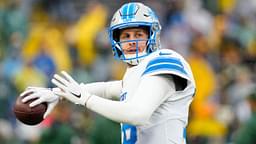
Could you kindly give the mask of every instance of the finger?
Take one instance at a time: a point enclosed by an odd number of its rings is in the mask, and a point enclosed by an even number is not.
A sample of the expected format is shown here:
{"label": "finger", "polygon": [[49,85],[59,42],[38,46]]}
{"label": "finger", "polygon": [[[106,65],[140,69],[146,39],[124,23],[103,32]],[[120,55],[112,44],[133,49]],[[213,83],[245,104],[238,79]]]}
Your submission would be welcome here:
{"label": "finger", "polygon": [[40,96],[36,93],[34,93],[25,97],[21,100],[24,104],[25,103],[28,101],[39,97]]}
{"label": "finger", "polygon": [[27,90],[26,90],[20,94],[21,97],[25,96],[34,92],[34,89],[29,89]]}
{"label": "finger", "polygon": [[37,99],[28,105],[31,107],[33,107],[42,103],[43,101],[43,99],[41,98],[39,98]]}
{"label": "finger", "polygon": [[46,89],[48,88],[40,87],[30,86],[25,89]]}
{"label": "finger", "polygon": [[60,91],[62,90],[58,87],[54,87],[53,89],[52,87],[52,91]]}
{"label": "finger", "polygon": [[43,116],[44,119],[50,114],[53,108],[51,105],[48,105],[47,109]]}
{"label": "finger", "polygon": [[67,85],[69,84],[69,81],[68,81],[59,75],[58,74],[54,74],[53,78],[54,76],[54,80],[55,79],[62,83],[62,84]]}
{"label": "finger", "polygon": [[65,76],[67,80],[71,82],[75,82],[76,84],[76,81],[65,71],[61,71],[61,73]]}
{"label": "finger", "polygon": [[68,95],[72,95],[67,92],[59,91],[57,91],[52,92],[56,95],[63,97],[67,97]]}
{"label": "finger", "polygon": [[45,119],[52,111],[56,105],[57,105],[58,101],[55,102],[50,104],[48,104],[46,112],[44,114],[43,118]]}
{"label": "finger", "polygon": [[59,96],[61,96],[74,103],[76,103],[78,98],[77,98],[73,95],[67,92],[57,91],[53,93]]}
{"label": "finger", "polygon": [[48,89],[50,88],[36,87],[28,86],[30,87],[27,87],[25,91],[20,94],[21,98],[22,97],[26,95],[30,95],[29,94],[33,93],[38,90],[43,90]]}
{"label": "finger", "polygon": [[43,116],[44,120],[51,112],[51,109],[50,111],[49,106]]}
{"label": "finger", "polygon": [[67,87],[55,79],[52,79],[51,82],[55,85],[61,89],[65,91],[67,91]]}

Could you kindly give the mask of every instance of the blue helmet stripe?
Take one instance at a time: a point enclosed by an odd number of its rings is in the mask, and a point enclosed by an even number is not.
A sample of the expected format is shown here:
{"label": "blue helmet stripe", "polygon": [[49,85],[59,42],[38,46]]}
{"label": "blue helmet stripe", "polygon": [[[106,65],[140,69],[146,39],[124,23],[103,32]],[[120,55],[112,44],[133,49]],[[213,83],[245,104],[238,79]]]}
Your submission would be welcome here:
{"label": "blue helmet stripe", "polygon": [[122,19],[125,20],[130,19],[135,17],[136,5],[135,3],[131,3],[124,5],[121,11],[122,15]]}
{"label": "blue helmet stripe", "polygon": [[131,3],[129,7],[128,18],[131,19],[129,18],[134,18],[135,14],[134,16],[135,12],[136,4],[132,3]]}
{"label": "blue helmet stripe", "polygon": [[185,72],[184,68],[181,67],[171,63],[167,63],[163,64],[158,64],[150,67],[146,69],[142,75],[148,74],[153,72],[162,71],[175,71],[179,73],[187,75],[186,70]]}
{"label": "blue helmet stripe", "polygon": [[126,15],[126,19],[129,19],[130,9],[131,4],[130,2],[127,6],[127,13],[124,15]]}
{"label": "blue helmet stripe", "polygon": [[122,9],[122,13],[120,14],[122,14],[121,18],[124,19],[128,18],[127,17],[128,9],[128,5],[131,5],[129,4],[125,4]]}

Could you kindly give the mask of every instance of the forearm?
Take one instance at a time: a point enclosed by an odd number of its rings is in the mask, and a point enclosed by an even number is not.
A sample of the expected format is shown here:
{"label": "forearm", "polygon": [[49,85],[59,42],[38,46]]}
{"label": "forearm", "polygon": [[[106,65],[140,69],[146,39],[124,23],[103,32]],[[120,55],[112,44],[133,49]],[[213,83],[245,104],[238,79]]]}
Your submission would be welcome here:
{"label": "forearm", "polygon": [[83,84],[84,85],[86,90],[90,93],[94,95],[96,95],[104,98],[111,99],[119,99],[120,93],[121,93],[122,85],[122,81],[112,81],[108,82],[97,82],[93,83]]}
{"label": "forearm", "polygon": [[[158,77],[156,76],[154,77],[148,78],[142,81],[135,94],[131,100],[127,101],[113,101],[102,98],[99,97],[94,95],[88,100],[87,104],[87,108],[97,113],[117,122],[127,123],[135,125],[141,125],[146,123],[149,119],[152,114],[157,108],[166,98],[167,93],[172,89],[174,93],[175,87],[173,81],[170,81],[162,77]],[[157,85],[155,84],[158,83]]]}
{"label": "forearm", "polygon": [[144,117],[142,112],[138,111],[141,109],[135,107],[137,106],[129,103],[126,103],[122,101],[116,101],[105,99],[97,96],[93,96],[88,100],[87,104],[87,108],[107,118],[117,122],[128,123],[136,125],[138,125],[144,122],[146,118]]}

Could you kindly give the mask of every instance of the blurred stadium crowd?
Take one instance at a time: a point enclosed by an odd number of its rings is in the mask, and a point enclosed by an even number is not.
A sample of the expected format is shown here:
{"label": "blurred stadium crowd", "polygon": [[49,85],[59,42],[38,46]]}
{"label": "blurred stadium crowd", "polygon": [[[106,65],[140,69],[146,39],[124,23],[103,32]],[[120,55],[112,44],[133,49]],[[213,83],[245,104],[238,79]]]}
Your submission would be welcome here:
{"label": "blurred stadium crowd", "polygon": [[[64,101],[60,103],[53,113],[41,124],[36,126],[26,126],[17,121],[12,112],[12,106],[20,92],[28,86],[34,86],[53,87],[49,81],[54,73],[64,70],[70,72],[75,79],[81,82],[103,81],[117,79],[121,79],[126,65],[113,59],[110,45],[107,35],[107,27],[114,11],[127,1],[123,0],[117,1],[111,0],[13,0],[0,0],[0,118],[0,144],[116,144],[120,142],[119,124],[113,122]],[[234,144],[237,132],[251,117],[253,113],[248,102],[247,97],[255,87],[256,77],[256,0],[141,0],[141,1],[155,10],[160,19],[163,29],[161,34],[162,48],[174,49],[183,55],[191,65],[196,80],[197,90],[191,109],[189,124],[187,130],[188,144]]]}

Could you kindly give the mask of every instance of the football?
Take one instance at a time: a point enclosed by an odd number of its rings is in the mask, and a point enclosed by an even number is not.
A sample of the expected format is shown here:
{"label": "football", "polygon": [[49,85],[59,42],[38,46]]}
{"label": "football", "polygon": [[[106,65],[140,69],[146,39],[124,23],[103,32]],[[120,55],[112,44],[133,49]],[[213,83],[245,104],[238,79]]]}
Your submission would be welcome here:
{"label": "football", "polygon": [[31,108],[30,106],[29,108],[29,104],[35,100],[36,99],[29,100],[28,102],[24,103],[21,101],[23,97],[18,96],[15,103],[13,107],[13,111],[17,119],[23,123],[29,125],[36,125],[42,122],[44,118],[43,117],[44,113],[45,113],[47,108],[47,104],[45,103],[43,103]]}

